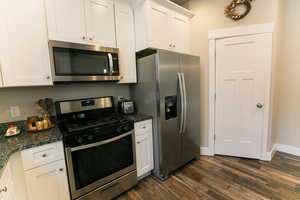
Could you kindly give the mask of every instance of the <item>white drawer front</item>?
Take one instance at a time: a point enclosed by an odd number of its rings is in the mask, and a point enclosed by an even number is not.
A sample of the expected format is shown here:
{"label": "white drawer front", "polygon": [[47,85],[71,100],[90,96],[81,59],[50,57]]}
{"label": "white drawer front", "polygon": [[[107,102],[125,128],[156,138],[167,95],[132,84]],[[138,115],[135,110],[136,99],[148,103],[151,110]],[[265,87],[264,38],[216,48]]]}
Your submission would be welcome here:
{"label": "white drawer front", "polygon": [[22,159],[23,163],[23,166],[25,171],[30,169],[35,168],[48,163],[59,160],[64,159],[64,153],[63,146],[62,142],[57,142],[55,143],[49,144],[38,147],[25,150],[21,152]]}
{"label": "white drawer front", "polygon": [[148,120],[144,121],[135,123],[135,129],[136,135],[140,135],[148,133],[152,133],[152,120]]}

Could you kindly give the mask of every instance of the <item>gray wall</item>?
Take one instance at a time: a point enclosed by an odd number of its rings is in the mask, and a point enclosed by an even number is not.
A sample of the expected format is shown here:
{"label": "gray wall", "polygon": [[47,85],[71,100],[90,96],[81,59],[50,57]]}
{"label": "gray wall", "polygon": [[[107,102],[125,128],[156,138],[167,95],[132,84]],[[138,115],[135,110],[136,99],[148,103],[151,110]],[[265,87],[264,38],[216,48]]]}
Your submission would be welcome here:
{"label": "gray wall", "polygon": [[[129,89],[129,85],[120,85],[113,83],[77,83],[73,84],[56,85],[52,87],[37,87],[15,88],[0,88],[0,123],[15,121],[20,120],[25,120],[28,116],[32,116],[38,114],[34,106],[35,102],[39,99],[48,97],[56,100],[60,99],[79,98],[84,98],[104,96],[121,96],[128,97],[130,96]],[[12,118],[10,114],[10,106],[16,106],[20,106],[21,116],[16,118]]]}

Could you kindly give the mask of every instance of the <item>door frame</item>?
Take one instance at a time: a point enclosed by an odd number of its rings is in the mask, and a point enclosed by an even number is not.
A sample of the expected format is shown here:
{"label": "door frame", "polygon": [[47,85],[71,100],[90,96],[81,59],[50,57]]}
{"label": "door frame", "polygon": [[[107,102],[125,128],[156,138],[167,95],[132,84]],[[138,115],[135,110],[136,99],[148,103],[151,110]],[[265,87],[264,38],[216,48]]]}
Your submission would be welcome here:
{"label": "door frame", "polygon": [[[233,28],[210,30],[208,31],[209,49],[209,121],[208,154],[213,156],[215,153],[215,121],[216,101],[215,103],[216,95],[216,40],[240,36],[253,35],[267,33],[273,34],[275,29],[275,23],[268,23],[266,24],[260,24],[249,26],[244,26]],[[270,129],[270,102],[271,92],[272,60],[272,56],[271,54],[269,69],[268,68],[269,73],[266,75],[267,83],[266,92],[266,96],[264,120],[262,138],[262,145],[260,157],[261,160],[271,160],[268,150],[268,140]]]}

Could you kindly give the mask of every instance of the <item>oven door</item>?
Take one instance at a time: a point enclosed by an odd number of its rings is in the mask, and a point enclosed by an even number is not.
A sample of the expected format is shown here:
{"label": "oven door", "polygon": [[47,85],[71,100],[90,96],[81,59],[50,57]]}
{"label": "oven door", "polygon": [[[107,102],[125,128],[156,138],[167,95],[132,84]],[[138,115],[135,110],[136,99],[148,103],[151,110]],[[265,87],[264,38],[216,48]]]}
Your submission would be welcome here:
{"label": "oven door", "polygon": [[94,190],[99,187],[112,181],[132,171],[136,170],[134,132],[132,131],[116,137],[96,143],[86,145],[72,148],[66,148],[67,162],[70,187],[72,199],[75,199]]}
{"label": "oven door", "polygon": [[49,44],[51,61],[52,71],[53,78],[55,82],[76,81],[115,81],[120,80],[119,73],[119,68],[118,49],[101,47],[99,46],[71,43],[54,41],[50,41]]}

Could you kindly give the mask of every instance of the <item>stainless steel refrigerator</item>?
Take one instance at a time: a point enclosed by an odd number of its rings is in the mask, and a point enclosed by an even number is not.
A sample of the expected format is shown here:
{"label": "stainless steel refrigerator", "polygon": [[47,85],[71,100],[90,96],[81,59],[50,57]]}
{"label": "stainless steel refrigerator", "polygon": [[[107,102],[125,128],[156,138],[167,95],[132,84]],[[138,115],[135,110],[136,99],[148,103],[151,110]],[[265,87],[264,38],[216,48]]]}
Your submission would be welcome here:
{"label": "stainless steel refrigerator", "polygon": [[131,87],[131,94],[136,104],[137,109],[139,113],[153,116],[154,138],[154,175],[164,180],[175,170],[186,164],[200,155],[200,91],[200,61],[199,57],[183,55],[164,51],[150,51],[140,57],[137,62],[138,83]]}

